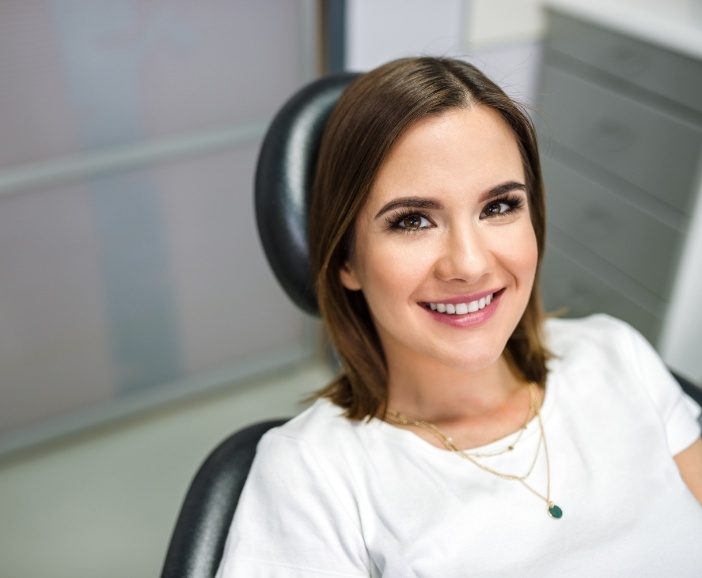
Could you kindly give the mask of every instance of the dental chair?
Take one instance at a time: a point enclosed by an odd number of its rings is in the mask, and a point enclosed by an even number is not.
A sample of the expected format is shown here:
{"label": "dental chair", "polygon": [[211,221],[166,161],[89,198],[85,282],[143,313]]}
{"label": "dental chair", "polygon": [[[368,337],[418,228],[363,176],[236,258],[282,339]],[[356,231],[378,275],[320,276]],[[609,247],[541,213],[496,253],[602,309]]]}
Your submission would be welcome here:
{"label": "dental chair", "polygon": [[[310,269],[307,242],[308,195],[311,185],[319,146],[325,123],[340,94],[357,75],[345,73],[320,79],[304,87],[289,100],[275,117],[264,140],[258,161],[255,180],[255,204],[258,229],[266,255],[279,282],[295,304],[308,314],[317,315],[317,306]],[[213,578],[218,570],[229,528],[260,439],[270,429],[286,423],[285,418],[252,425],[232,434],[217,446],[203,462],[189,488],[182,506],[169,544],[161,578]],[[702,405],[702,390],[675,374],[685,391]]]}

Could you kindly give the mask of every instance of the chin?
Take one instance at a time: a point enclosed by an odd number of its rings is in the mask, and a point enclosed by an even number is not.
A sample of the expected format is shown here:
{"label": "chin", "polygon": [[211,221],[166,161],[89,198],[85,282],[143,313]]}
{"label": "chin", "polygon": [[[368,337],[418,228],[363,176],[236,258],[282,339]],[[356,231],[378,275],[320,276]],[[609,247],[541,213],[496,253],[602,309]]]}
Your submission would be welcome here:
{"label": "chin", "polygon": [[491,366],[499,360],[503,355],[506,343],[500,347],[499,345],[491,346],[486,344],[479,347],[461,351],[449,356],[444,355],[440,356],[438,360],[444,365],[453,369],[468,372],[474,372],[483,370]]}

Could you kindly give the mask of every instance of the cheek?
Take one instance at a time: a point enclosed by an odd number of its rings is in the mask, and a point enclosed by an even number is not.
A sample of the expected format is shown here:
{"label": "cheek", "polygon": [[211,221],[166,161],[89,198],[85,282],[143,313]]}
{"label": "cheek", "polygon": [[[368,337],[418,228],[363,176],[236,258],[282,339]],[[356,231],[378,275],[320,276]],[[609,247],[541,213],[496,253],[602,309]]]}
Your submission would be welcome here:
{"label": "cheek", "polygon": [[515,253],[515,266],[520,272],[523,277],[527,278],[532,282],[535,275],[538,262],[538,249],[536,237],[533,228],[530,226],[521,239],[516,241],[520,250]]}
{"label": "cheek", "polygon": [[499,251],[502,263],[524,282],[528,280],[531,284],[535,275],[538,261],[538,248],[535,233],[530,223],[524,227],[511,229],[510,234],[501,237]]}
{"label": "cheek", "polygon": [[373,250],[366,252],[361,271],[364,295],[372,310],[375,305],[382,303],[384,307],[391,307],[405,302],[411,298],[412,292],[421,282],[424,277],[428,266],[426,262],[431,251],[418,251],[405,243],[401,244],[389,243],[378,243]]}

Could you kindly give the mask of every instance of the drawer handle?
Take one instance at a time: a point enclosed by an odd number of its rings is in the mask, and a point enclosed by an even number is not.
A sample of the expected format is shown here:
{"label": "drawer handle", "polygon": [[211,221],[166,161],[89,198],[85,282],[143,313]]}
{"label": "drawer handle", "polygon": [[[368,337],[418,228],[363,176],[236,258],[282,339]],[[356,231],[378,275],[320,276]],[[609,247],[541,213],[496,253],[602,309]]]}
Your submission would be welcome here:
{"label": "drawer handle", "polygon": [[597,148],[609,153],[619,152],[628,148],[635,142],[634,132],[629,128],[614,121],[605,119],[596,123],[587,139],[593,145]]}

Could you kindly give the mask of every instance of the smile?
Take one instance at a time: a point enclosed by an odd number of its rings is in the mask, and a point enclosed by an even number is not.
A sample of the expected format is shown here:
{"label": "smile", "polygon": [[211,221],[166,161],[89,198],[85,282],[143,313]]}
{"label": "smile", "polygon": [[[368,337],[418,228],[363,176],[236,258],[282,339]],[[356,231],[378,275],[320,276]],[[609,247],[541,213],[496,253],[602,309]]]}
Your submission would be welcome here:
{"label": "smile", "polygon": [[493,298],[494,294],[490,294],[477,300],[471,301],[467,303],[428,303],[428,307],[433,311],[450,315],[462,315],[476,312],[483,309],[490,304]]}

